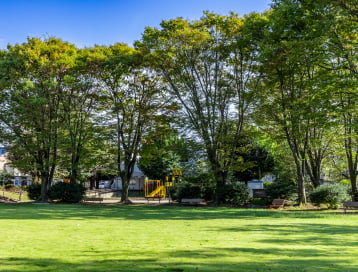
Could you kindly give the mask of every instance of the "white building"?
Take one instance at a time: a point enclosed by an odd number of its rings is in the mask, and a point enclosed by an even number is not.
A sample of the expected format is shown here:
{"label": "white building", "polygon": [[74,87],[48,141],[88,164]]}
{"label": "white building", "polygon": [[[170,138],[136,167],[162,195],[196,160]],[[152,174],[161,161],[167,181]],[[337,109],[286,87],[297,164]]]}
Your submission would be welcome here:
{"label": "white building", "polygon": [[[131,180],[130,179],[129,190],[137,190],[139,191],[144,189],[144,182],[146,178],[144,174],[140,170],[137,165],[135,165]],[[111,187],[111,189],[116,190],[122,190],[122,184],[121,179],[120,177],[116,177]]]}
{"label": "white building", "polygon": [[22,173],[17,169],[12,167],[11,162],[8,158],[7,155],[6,148],[4,147],[0,147],[0,173],[6,173],[10,174],[14,176],[14,181],[13,181],[15,186],[31,185],[32,183],[32,179],[30,175],[26,175]]}

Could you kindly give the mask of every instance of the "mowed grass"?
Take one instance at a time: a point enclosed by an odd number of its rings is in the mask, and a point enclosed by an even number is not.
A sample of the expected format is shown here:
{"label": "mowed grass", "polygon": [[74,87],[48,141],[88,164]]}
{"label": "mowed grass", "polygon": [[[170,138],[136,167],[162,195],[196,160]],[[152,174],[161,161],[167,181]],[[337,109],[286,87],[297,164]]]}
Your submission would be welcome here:
{"label": "mowed grass", "polygon": [[6,204],[1,204],[0,209],[0,271],[42,271],[193,271],[324,271],[358,271],[358,214],[343,214],[323,212],[295,212],[226,208],[158,206],[109,206]]}

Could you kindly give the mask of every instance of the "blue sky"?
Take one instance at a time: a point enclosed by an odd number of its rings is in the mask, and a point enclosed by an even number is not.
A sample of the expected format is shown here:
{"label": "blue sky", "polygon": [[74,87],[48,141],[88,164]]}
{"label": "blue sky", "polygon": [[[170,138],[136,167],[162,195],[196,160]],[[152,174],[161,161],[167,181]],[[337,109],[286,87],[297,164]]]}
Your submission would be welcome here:
{"label": "blue sky", "polygon": [[221,14],[228,14],[231,10],[241,15],[255,11],[262,12],[269,8],[271,0],[71,0],[0,0],[0,49],[5,49],[7,44],[13,44],[25,42],[27,37],[39,37],[43,38],[54,36],[75,44],[80,47],[97,45],[109,45],[118,42],[123,42],[131,45],[135,40],[139,40],[146,26],[157,27],[161,21],[179,17],[192,20],[199,19],[202,15],[202,11],[206,10]]}

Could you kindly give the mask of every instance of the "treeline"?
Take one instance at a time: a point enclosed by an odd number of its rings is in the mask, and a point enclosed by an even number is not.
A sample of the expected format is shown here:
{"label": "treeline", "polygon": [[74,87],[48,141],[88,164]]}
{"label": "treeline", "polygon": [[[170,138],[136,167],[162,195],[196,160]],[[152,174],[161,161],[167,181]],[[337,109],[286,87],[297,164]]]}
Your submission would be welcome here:
{"label": "treeline", "polygon": [[122,201],[127,200],[129,181],[140,152],[151,152],[150,144],[176,130],[197,147],[197,154],[205,154],[207,169],[216,185],[217,203],[222,195],[220,191],[233,174],[249,168],[242,159],[243,147],[247,139],[255,138],[284,157],[286,149],[290,155],[285,163],[294,165],[300,202],[306,202],[305,181],[310,180],[315,187],[319,186],[324,164],[332,168],[342,161],[351,184],[353,200],[358,200],[357,183],[358,147],[357,92],[357,50],[358,8],[354,1],[322,0],[278,0],[272,2],[272,8],[263,14],[253,13],[240,17],[234,13],[224,16],[206,12],[198,21],[190,21],[179,18],[162,22],[159,28],[146,28],[140,40],[132,47],[122,44],[79,49],[74,45],[56,38],[40,39],[30,37],[26,43],[13,45],[0,52],[0,133],[2,142],[11,146],[10,153],[14,166],[32,175],[34,180],[42,181],[42,199],[47,201],[47,193],[55,175],[66,175],[75,183],[90,169],[106,165],[115,165],[115,175],[121,177],[123,185]]}

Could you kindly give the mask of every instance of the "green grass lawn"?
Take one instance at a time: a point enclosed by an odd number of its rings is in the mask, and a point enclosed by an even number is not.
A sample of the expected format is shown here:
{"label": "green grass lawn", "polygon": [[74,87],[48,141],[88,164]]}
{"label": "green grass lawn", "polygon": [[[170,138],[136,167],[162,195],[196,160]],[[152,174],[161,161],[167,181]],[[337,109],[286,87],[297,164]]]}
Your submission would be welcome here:
{"label": "green grass lawn", "polygon": [[293,212],[228,208],[152,206],[99,206],[67,205],[1,204],[0,209],[0,271],[35,271],[84,271],[205,271],[326,271],[358,271],[358,214],[338,214],[326,212]]}
{"label": "green grass lawn", "polygon": [[[0,193],[1,196],[9,197],[16,200],[20,200],[20,197],[18,192],[4,191],[1,190]],[[25,191],[23,191],[21,197],[21,201],[30,201],[29,196],[28,198],[28,193]]]}

